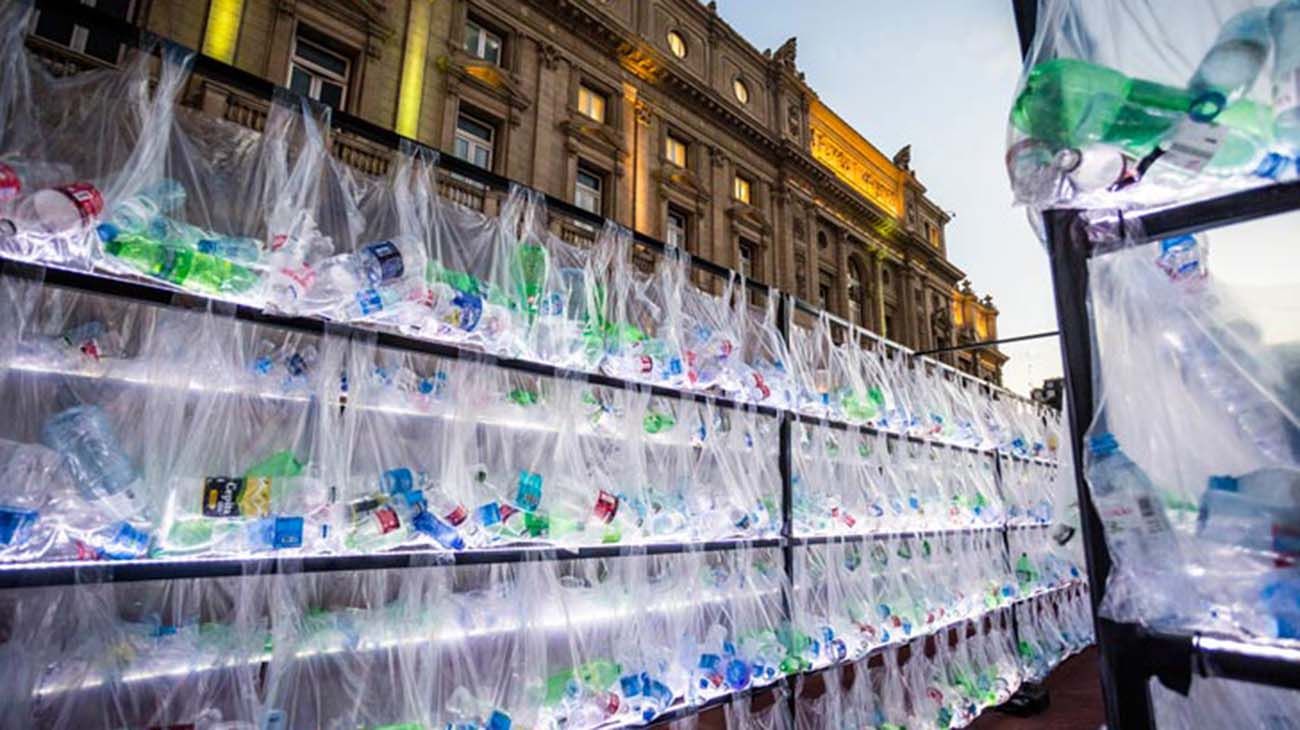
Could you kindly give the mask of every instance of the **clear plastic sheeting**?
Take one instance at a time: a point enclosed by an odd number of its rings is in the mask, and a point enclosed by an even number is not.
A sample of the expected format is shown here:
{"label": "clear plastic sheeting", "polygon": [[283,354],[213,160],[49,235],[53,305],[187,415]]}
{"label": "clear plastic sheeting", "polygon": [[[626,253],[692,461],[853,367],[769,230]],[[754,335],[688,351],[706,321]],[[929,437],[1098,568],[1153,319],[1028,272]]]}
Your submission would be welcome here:
{"label": "clear plastic sheeting", "polygon": [[1018,603],[1014,609],[1017,623],[1018,641],[1017,649],[1026,681],[1042,682],[1052,670],[1066,659],[1091,645],[1095,640],[1089,594],[1086,585],[1079,584],[1064,591],[1054,592],[1043,600]]}
{"label": "clear plastic sheeting", "polygon": [[1184,696],[1167,688],[1155,677],[1150,680],[1149,688],[1156,724],[1163,730],[1194,730],[1207,727],[1244,727],[1278,729],[1292,728],[1300,714],[1300,694],[1293,690],[1221,678],[1194,676],[1188,694]]}
{"label": "clear plastic sheeting", "polygon": [[1174,629],[1219,631],[1246,637],[1293,640],[1300,637],[1300,577],[1295,566],[1296,536],[1300,534],[1300,465],[1296,461],[1297,424],[1294,346],[1262,341],[1255,316],[1242,305],[1250,292],[1222,283],[1208,268],[1205,240],[1182,237],[1116,251],[1090,261],[1092,306],[1098,354],[1098,416],[1089,433],[1086,474],[1114,564],[1101,608],[1108,617]]}
{"label": "clear plastic sheeting", "polygon": [[868,659],[811,677],[802,677],[798,684],[796,718],[798,728],[848,727],[893,730],[900,728],[958,728],[970,724],[982,711],[1006,701],[1020,685],[1023,676],[1017,661],[1011,627],[1005,611],[986,620],[886,649]]}
{"label": "clear plastic sheeting", "polygon": [[1300,65],[1300,6],[1291,0],[1152,0],[1135,5],[1123,0],[1045,0],[1039,3],[1037,30],[1010,114],[1006,163],[1016,201],[1031,207],[1126,208],[1159,205],[1297,177],[1296,154],[1300,146],[1300,98],[1297,94]]}
{"label": "clear plastic sheeting", "polygon": [[860,658],[882,647],[900,643],[979,617],[1010,604],[1021,595],[1009,570],[1001,536],[994,532],[909,537],[801,547],[795,552],[793,632],[788,650],[794,669],[816,669]]}

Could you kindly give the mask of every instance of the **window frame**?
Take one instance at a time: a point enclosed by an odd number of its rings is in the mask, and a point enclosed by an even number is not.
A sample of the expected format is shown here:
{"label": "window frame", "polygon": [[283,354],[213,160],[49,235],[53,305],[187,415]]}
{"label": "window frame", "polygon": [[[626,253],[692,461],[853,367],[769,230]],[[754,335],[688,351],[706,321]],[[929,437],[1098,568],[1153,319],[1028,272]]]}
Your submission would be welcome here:
{"label": "window frame", "polygon": [[[687,169],[689,162],[689,144],[681,137],[670,131],[665,134],[664,152],[664,156],[667,161],[683,169]],[[680,148],[680,161],[674,158],[672,152],[675,146]]]}
{"label": "window frame", "polygon": [[[117,52],[115,58],[111,61],[90,53],[86,50],[93,28],[78,23],[74,20],[69,20],[71,27],[71,34],[66,44],[46,35],[40,35],[36,32],[41,20],[41,12],[38,8],[31,13],[28,29],[29,34],[87,57],[113,65],[118,65],[122,62],[123,46],[120,42],[116,44]],[[136,9],[136,0],[129,0],[123,17],[124,21],[131,18]],[[80,0],[80,4],[87,7],[98,9],[98,0]],[[116,15],[106,10],[101,12]]]}
{"label": "window frame", "polygon": [[[665,216],[665,243],[684,251],[688,250],[690,242],[690,217],[688,213],[677,206],[669,203]],[[680,230],[680,241],[673,241],[675,230]],[[680,229],[675,229],[672,222],[675,218],[680,221]]]}
{"label": "window frame", "polygon": [[[453,138],[453,155],[481,169],[492,171],[495,160],[495,147],[498,129],[497,124],[485,120],[483,116],[471,110],[461,109],[457,111],[456,123]],[[472,153],[476,149],[485,147],[487,154],[487,165],[483,166],[469,156],[463,156],[456,154],[463,134],[467,149]],[[484,127],[490,131],[490,137],[485,139],[461,128],[462,118]]]}
{"label": "window frame", "polygon": [[[749,205],[753,205],[752,200],[753,181],[738,172],[733,177],[733,185],[732,196],[733,200]],[[742,189],[744,194],[741,195]]]}
{"label": "window frame", "polygon": [[[355,59],[333,48],[323,41],[329,39],[328,34],[300,21],[295,26],[290,53],[286,83],[291,89],[295,70],[301,69],[310,79],[309,89],[306,95],[316,101],[321,101],[320,94],[323,83],[331,83],[341,88],[338,110],[346,110],[350,94],[350,85],[355,64]],[[304,42],[320,52],[336,57],[344,63],[345,69],[340,79],[338,73],[299,55],[299,44]]]}
{"label": "window frame", "polygon": [[758,243],[742,236],[737,243],[737,271],[745,278],[757,281],[759,272],[757,270]]}
{"label": "window frame", "polygon": [[[590,120],[599,124],[605,124],[608,120],[608,95],[600,91],[589,83],[580,81],[578,85],[577,102],[578,113]],[[590,112],[584,104],[584,99],[592,103]],[[598,109],[598,114],[593,113]]]}
{"label": "window frame", "polygon": [[[505,61],[506,37],[489,24],[484,22],[478,17],[472,14],[467,14],[465,21],[461,49],[470,56],[504,69]],[[496,40],[496,60],[490,59],[485,55],[488,39]],[[478,42],[472,51],[469,47],[471,35],[471,26],[478,29]]]}
{"label": "window frame", "polygon": [[684,35],[680,30],[674,28],[667,31],[665,38],[669,51],[675,58],[684,59],[689,55],[689,46]]}
{"label": "window frame", "polygon": [[[574,205],[596,215],[604,216],[606,174],[584,161],[580,160],[575,173],[573,199]],[[584,191],[584,187],[589,192],[594,192],[595,206],[594,210],[583,205],[580,198],[580,193]],[[588,177],[596,182],[595,186],[583,186],[583,176]]]}

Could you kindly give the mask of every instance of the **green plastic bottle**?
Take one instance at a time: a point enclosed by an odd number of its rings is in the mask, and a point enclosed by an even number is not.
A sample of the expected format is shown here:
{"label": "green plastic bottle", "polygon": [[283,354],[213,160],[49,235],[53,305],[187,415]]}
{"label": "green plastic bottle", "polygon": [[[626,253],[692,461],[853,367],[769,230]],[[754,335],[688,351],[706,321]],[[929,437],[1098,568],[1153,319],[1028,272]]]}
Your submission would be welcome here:
{"label": "green plastic bottle", "polygon": [[293,477],[302,475],[304,465],[291,451],[281,450],[256,463],[246,471],[246,476],[267,477]]}
{"label": "green plastic bottle", "polygon": [[[1151,152],[1179,120],[1192,109],[1193,97],[1187,90],[1139,79],[1132,79],[1113,69],[1075,59],[1060,58],[1039,63],[1030,71],[1024,88],[1014,103],[1011,118],[1014,126],[1029,136],[1061,148],[1076,148],[1099,142],[1115,145],[1140,158]],[[1211,119],[1221,110],[1197,109],[1202,118]]]}
{"label": "green plastic bottle", "polygon": [[190,289],[212,293],[241,293],[252,289],[259,281],[253,270],[219,257],[207,254],[185,246],[162,242],[144,235],[118,231],[110,226],[101,226],[101,235],[105,240],[104,248],[106,252],[145,274]]}
{"label": "green plastic bottle", "polygon": [[536,243],[525,243],[518,246],[514,253],[514,264],[519,308],[530,316],[535,316],[546,281],[546,275],[548,263],[548,255],[546,249]]}

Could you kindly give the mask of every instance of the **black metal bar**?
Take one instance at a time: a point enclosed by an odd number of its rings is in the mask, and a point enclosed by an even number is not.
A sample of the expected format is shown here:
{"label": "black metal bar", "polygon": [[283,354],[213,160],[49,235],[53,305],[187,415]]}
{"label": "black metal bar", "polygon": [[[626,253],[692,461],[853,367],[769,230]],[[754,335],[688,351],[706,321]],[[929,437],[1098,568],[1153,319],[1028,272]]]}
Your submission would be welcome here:
{"label": "black metal bar", "polygon": [[526,545],[458,551],[413,550],[374,554],[245,557],[48,563],[0,567],[0,589],[112,582],[130,582],[288,573],[307,573],[402,569],[438,566],[460,566],[502,564],[532,561],[559,561],[757,549],[781,547],[785,541],[778,537],[769,538],[688,543],[611,544],[577,547]]}
{"label": "black metal bar", "polygon": [[1013,11],[1022,59],[1027,58],[1036,32],[1038,0],[1012,0]]}
{"label": "black metal bar", "polygon": [[988,347],[993,347],[1003,344],[1059,336],[1059,331],[1051,331],[994,340],[989,340],[972,343],[935,348],[914,353],[917,356],[928,356],[948,352]]}
{"label": "black metal bar", "polygon": [[1126,229],[1137,243],[1199,232],[1223,226],[1247,222],[1300,209],[1300,180],[1260,187],[1194,202],[1181,204],[1128,216]]}
{"label": "black metal bar", "polygon": [[1095,630],[1101,658],[1101,677],[1109,727],[1136,730],[1154,728],[1153,714],[1146,682],[1145,664],[1136,643],[1113,623],[1098,618],[1097,614],[1111,565],[1098,515],[1092,503],[1082,467],[1085,463],[1084,440],[1094,416],[1091,327],[1088,317],[1088,261],[1092,247],[1084,222],[1077,210],[1047,211],[1044,218],[1054,290],[1069,409],[1070,446],[1075,466],[1076,485],[1091,591]]}

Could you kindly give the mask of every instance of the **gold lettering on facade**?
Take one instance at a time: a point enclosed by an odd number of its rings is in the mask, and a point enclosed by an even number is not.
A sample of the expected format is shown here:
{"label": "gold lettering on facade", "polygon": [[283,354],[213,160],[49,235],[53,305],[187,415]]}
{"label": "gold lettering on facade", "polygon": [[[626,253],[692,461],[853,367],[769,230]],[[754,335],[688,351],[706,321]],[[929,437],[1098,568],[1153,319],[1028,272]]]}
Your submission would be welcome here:
{"label": "gold lettering on facade", "polygon": [[810,106],[810,151],[813,157],[860,194],[895,219],[900,218],[903,212],[903,173],[860,135],[826,106],[815,100]]}

